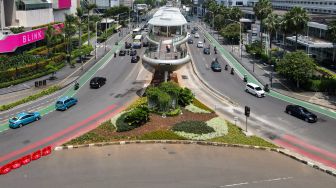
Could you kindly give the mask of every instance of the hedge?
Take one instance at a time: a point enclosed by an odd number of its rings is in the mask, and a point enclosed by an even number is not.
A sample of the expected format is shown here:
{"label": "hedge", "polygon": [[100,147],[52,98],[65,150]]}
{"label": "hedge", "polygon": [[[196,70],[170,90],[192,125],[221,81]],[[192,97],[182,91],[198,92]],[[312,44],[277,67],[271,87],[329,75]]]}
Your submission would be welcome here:
{"label": "hedge", "polygon": [[174,131],[184,132],[188,133],[201,134],[205,134],[215,132],[215,131],[212,127],[206,126],[208,125],[204,122],[200,121],[185,121],[178,123],[173,126],[172,129]]}
{"label": "hedge", "polygon": [[38,93],[27,97],[19,100],[15,102],[3,105],[0,106],[0,111],[4,111],[15,107],[22,104],[32,101],[36,100],[37,99],[46,95],[48,95],[60,89],[62,89],[58,86],[52,86]]}
{"label": "hedge", "polygon": [[183,137],[178,135],[172,131],[168,130],[157,130],[159,131],[155,131],[147,133],[146,133],[138,137],[137,138],[137,139],[144,140],[185,140],[187,139]]}
{"label": "hedge", "polygon": [[48,27],[49,25],[53,25],[58,24],[63,22],[52,22],[50,23],[41,25],[32,27],[32,30],[42,28]]}

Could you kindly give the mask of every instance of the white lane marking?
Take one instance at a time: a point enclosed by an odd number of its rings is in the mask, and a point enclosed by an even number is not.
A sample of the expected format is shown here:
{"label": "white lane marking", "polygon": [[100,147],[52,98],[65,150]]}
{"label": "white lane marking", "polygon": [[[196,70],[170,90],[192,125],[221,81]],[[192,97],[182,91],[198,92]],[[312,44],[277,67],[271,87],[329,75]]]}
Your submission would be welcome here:
{"label": "white lane marking", "polygon": [[249,182],[245,182],[233,184],[229,184],[220,186],[221,187],[230,187],[239,186],[251,184],[255,184],[267,182],[273,182],[277,181],[286,180],[293,179],[293,177],[285,177],[281,178],[276,178],[272,179],[260,180]]}

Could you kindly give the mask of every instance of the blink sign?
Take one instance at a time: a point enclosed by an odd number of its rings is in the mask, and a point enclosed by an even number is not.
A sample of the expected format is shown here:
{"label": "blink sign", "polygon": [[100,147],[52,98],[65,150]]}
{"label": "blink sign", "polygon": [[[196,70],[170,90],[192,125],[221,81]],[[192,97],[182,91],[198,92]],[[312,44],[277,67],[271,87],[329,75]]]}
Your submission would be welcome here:
{"label": "blink sign", "polygon": [[[47,29],[45,28],[40,28],[42,29],[38,29],[21,33],[17,34],[10,35],[5,37],[1,40],[0,41],[0,53],[4,53],[13,52],[19,47],[36,42],[36,41],[43,40],[45,37],[45,33],[43,32]],[[57,24],[53,26],[57,32],[58,31],[65,25],[61,24]]]}
{"label": "blink sign", "polygon": [[55,0],[54,3],[57,3],[55,4],[59,6],[55,8],[62,9],[67,9],[71,7],[71,0],[57,0],[58,2],[59,3],[55,2]]}

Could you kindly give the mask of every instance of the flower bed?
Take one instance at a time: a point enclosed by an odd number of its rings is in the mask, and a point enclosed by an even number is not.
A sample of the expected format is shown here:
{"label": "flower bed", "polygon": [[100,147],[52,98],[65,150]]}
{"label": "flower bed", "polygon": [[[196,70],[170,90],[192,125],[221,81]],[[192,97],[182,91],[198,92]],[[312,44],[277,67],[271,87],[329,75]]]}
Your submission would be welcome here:
{"label": "flower bed", "polygon": [[197,134],[188,132],[180,131],[173,131],[180,136],[190,139],[195,140],[206,140],[214,138],[223,136],[227,134],[228,132],[228,127],[225,120],[222,119],[218,117],[216,117],[204,123],[208,126],[214,130],[215,131],[203,134]]}
{"label": "flower bed", "polygon": [[198,107],[192,104],[189,104],[189,105],[185,107],[185,109],[191,112],[196,113],[212,113],[208,111]]}

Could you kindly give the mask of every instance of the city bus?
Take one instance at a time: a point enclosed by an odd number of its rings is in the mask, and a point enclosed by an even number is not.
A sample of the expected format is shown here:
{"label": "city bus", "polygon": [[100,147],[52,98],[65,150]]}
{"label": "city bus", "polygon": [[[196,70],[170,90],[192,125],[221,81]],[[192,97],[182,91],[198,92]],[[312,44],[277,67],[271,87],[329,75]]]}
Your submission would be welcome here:
{"label": "city bus", "polygon": [[136,35],[133,40],[133,48],[141,48],[142,46],[142,39],[143,39],[142,35]]}

